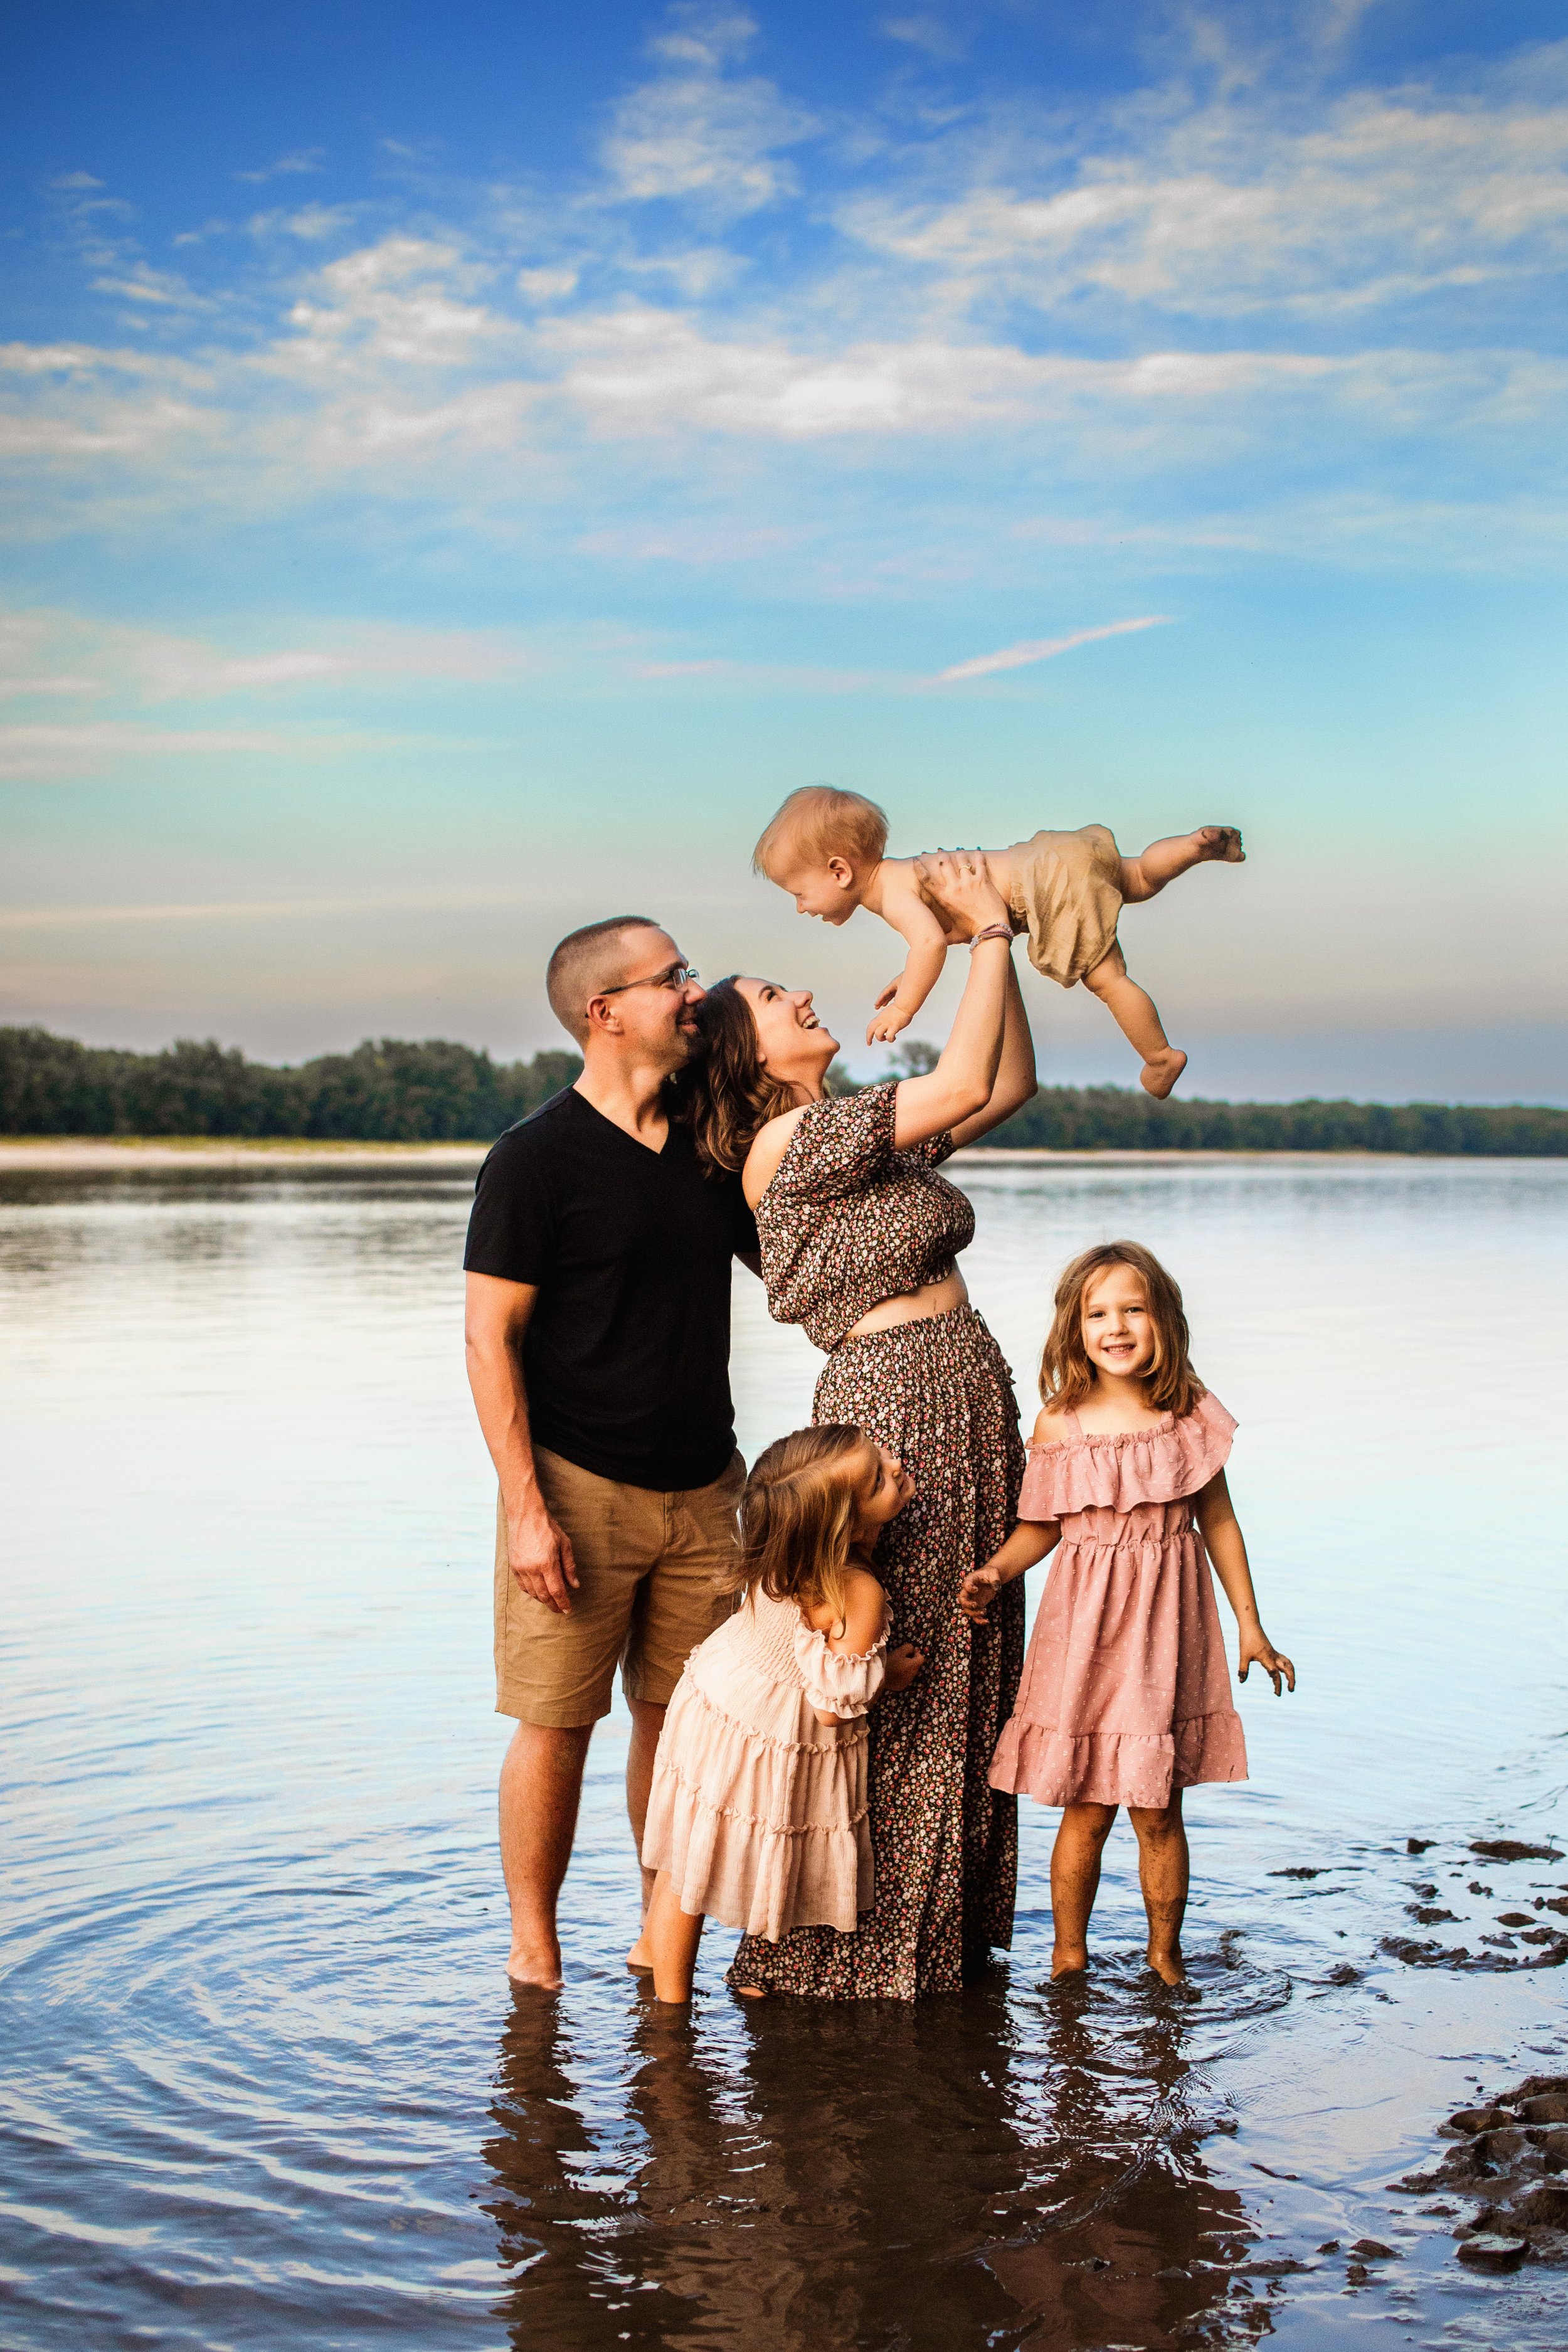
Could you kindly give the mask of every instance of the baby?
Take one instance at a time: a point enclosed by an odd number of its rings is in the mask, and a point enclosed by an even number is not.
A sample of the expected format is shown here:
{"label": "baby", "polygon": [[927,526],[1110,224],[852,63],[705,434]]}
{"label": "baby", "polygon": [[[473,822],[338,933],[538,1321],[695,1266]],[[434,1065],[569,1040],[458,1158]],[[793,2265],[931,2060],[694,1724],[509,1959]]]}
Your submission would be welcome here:
{"label": "baby", "polygon": [[[1081,981],[1105,1003],[1142,1061],[1142,1085],[1157,1098],[1168,1096],[1185,1066],[1187,1055],[1169,1044],[1152,1000],[1129,975],[1116,936],[1121,905],[1152,898],[1174,877],[1204,861],[1244,862],[1241,835],[1234,826],[1215,824],[1155,842],[1138,857],[1122,857],[1109,828],[1092,824],[1073,832],[1039,831],[1028,841],[984,853],[993,882],[1008,905],[1015,933],[1027,933],[1029,959],[1037,971],[1067,988]],[[879,805],[857,793],[810,785],[791,793],[763,834],[754,852],[753,867],[795,897],[798,910],[838,926],[863,905],[900,933],[910,949],[902,973],[878,996],[867,1043],[891,1042],[910,1024],[942,974],[947,948],[967,937],[923,891],[915,859],[886,857],[887,818]]]}

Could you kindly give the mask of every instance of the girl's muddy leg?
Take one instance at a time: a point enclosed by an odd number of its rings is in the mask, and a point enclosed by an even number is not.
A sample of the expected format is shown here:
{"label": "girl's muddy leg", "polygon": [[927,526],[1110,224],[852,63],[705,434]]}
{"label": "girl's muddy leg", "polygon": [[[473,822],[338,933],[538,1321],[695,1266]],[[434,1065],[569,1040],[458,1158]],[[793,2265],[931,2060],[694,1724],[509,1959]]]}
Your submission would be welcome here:
{"label": "girl's muddy leg", "polygon": [[1053,1978],[1084,1970],[1088,1961],[1087,1931],[1098,1889],[1103,1845],[1115,1819],[1115,1806],[1077,1802],[1065,1807],[1052,1854],[1050,1875],[1054,1927]]}
{"label": "girl's muddy leg", "polygon": [[1120,947],[1114,946],[1096,968],[1085,976],[1083,984],[1103,1002],[1143,1063],[1140,1083],[1158,1099],[1169,1095],[1186,1063],[1186,1054],[1170,1045],[1155,1006],[1146,992],[1130,978]]}
{"label": "girl's muddy leg", "polygon": [[1183,1817],[1181,1790],[1176,1790],[1165,1809],[1128,1808],[1139,1844],[1141,1885],[1149,1923],[1148,1963],[1167,1984],[1181,1981],[1186,1973],[1179,1944],[1189,1885],[1189,1852]]}

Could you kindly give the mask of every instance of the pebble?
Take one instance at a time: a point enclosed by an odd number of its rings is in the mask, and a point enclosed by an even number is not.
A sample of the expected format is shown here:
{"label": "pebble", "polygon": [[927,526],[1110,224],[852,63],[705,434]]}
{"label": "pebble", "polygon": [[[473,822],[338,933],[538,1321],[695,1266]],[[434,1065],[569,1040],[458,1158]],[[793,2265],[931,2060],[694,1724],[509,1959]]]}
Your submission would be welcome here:
{"label": "pebble", "polygon": [[1527,2240],[1483,2231],[1460,2242],[1458,2251],[1460,2261],[1479,2266],[1499,2269],[1513,2268],[1523,2261],[1528,2251]]}

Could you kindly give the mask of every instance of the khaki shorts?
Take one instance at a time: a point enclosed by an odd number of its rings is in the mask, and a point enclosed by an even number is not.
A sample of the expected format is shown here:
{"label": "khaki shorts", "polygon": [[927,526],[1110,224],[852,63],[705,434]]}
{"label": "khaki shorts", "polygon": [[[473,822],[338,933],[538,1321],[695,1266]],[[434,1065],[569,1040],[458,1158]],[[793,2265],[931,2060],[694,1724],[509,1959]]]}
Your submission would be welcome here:
{"label": "khaki shorts", "polygon": [[493,1601],[498,1713],[540,1726],[568,1727],[591,1724],[609,1713],[616,1664],[626,1697],[661,1706],[668,1704],[689,1654],[732,1610],[732,1599],[715,1591],[716,1578],[737,1549],[736,1512],[746,1474],[739,1453],[721,1478],[707,1487],[661,1493],[598,1476],[542,1448],[535,1451],[538,1477],[547,1507],[572,1542],[580,1583],[566,1616],[522,1593],[508,1564],[504,1508],[499,1498]]}

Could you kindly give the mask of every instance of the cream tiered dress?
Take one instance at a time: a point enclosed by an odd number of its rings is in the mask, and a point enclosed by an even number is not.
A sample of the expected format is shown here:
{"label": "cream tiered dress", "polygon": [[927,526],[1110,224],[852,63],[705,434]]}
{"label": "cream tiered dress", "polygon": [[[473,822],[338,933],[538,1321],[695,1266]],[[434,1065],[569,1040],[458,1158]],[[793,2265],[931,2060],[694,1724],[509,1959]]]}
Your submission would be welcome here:
{"label": "cream tiered dress", "polygon": [[1210,1391],[1186,1414],[1143,1430],[1109,1434],[1086,1433],[1073,1412],[1065,1442],[1029,1447],[1018,1507],[1022,1520],[1059,1522],[1062,1533],[1037,1616],[1015,1710],[1001,1734],[989,1776],[993,1786],[1055,1807],[1082,1801],[1163,1810],[1175,1790],[1196,1783],[1246,1780],[1247,1759],[1205,1549],[1194,1520],[1194,1499],[1225,1465],[1237,1423]]}
{"label": "cream tiered dress", "polygon": [[[870,1653],[841,1656],[807,1623],[796,1603],[774,1601],[758,1590],[691,1654],[668,1706],[658,1750],[641,1856],[645,1868],[668,1870],[680,1907],[773,1942],[796,1926],[851,1931],[873,1899],[873,1854],[868,1816],[868,1712],[884,1682],[887,1622]],[[834,1726],[818,1722],[816,1708],[837,1716]]]}

